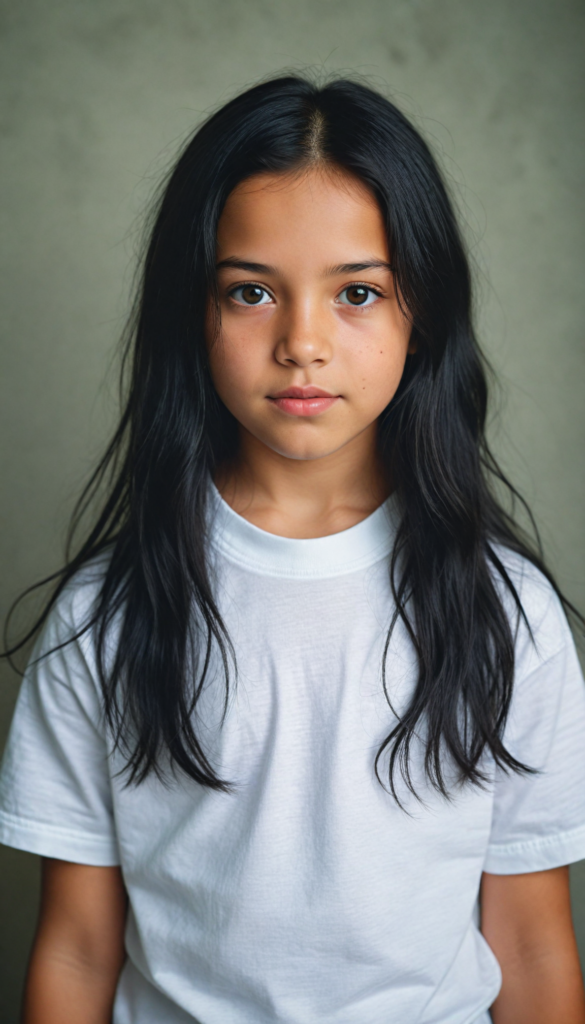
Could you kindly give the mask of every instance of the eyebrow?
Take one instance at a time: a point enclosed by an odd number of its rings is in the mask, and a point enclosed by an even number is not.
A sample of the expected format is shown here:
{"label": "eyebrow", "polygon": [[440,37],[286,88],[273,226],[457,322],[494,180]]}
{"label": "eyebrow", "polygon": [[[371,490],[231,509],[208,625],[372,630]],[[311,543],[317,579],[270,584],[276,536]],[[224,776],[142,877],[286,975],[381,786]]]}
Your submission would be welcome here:
{"label": "eyebrow", "polygon": [[230,268],[244,270],[261,275],[266,274],[277,274],[276,268],[260,263],[253,262],[241,259],[237,257],[230,257],[221,261],[216,264],[216,269]]}
{"label": "eyebrow", "polygon": [[[366,261],[351,263],[344,263],[330,267],[325,271],[325,276],[332,276],[359,273],[364,271],[381,269],[393,272],[394,268],[391,264],[383,260],[374,259]],[[275,267],[242,259],[237,257],[229,257],[217,263],[216,269],[230,268],[242,270],[261,275],[279,273]]]}
{"label": "eyebrow", "polygon": [[369,270],[381,269],[391,271],[394,269],[391,264],[383,260],[375,259],[361,262],[340,264],[329,268],[326,273],[329,276],[358,273]]}

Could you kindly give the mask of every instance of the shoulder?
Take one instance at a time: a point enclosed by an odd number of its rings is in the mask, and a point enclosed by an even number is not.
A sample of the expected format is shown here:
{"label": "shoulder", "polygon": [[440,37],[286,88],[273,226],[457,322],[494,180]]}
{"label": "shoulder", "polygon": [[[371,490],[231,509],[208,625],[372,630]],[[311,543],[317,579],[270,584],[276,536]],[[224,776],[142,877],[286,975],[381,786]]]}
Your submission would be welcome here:
{"label": "shoulder", "polygon": [[93,626],[97,601],[100,594],[108,563],[108,558],[96,558],[80,568],[67,583],[54,602],[36,642],[25,673],[18,700],[14,727],[25,735],[39,735],[47,725],[54,732],[58,724],[65,732],[68,721],[74,731],[78,729],[102,730],[102,692],[96,641],[96,631]]}
{"label": "shoulder", "polygon": [[110,559],[110,555],[104,553],[83,565],[69,580],[54,602],[38,640],[35,652],[36,656],[47,656],[53,648],[65,645],[64,650],[71,646],[88,652],[93,645],[93,635],[92,624]]}
{"label": "shoulder", "polygon": [[547,578],[528,558],[499,545],[494,545],[493,550],[516,592],[521,606],[520,612],[508,585],[500,572],[495,568],[496,583],[514,630],[516,657],[516,675],[526,676],[544,663],[552,659],[567,647],[573,647],[573,639],[562,604],[553,586]]}

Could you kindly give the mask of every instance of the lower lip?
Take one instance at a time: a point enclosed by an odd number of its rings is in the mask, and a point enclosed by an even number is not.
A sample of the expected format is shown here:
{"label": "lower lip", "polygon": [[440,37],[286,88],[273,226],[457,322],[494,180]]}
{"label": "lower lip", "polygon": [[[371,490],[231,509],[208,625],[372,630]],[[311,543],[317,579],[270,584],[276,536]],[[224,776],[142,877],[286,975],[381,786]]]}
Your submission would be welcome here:
{"label": "lower lip", "polygon": [[307,417],[319,415],[330,408],[334,403],[338,401],[339,396],[331,397],[315,397],[303,399],[293,398],[277,398],[271,400],[280,410],[290,415]]}

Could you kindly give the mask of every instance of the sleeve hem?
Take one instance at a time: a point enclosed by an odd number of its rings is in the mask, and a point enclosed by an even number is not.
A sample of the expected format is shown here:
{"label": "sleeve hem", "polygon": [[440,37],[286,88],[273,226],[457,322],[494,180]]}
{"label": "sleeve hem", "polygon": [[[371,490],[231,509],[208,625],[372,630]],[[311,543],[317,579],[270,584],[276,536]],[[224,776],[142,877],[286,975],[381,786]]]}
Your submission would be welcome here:
{"label": "sleeve hem", "polygon": [[112,840],[52,827],[40,822],[21,819],[0,811],[0,843],[34,854],[94,866],[118,866],[120,862],[117,846]]}
{"label": "sleeve hem", "polygon": [[570,831],[528,841],[505,845],[489,846],[484,864],[484,871],[494,874],[518,874],[551,869],[573,863],[585,858],[585,825]]}

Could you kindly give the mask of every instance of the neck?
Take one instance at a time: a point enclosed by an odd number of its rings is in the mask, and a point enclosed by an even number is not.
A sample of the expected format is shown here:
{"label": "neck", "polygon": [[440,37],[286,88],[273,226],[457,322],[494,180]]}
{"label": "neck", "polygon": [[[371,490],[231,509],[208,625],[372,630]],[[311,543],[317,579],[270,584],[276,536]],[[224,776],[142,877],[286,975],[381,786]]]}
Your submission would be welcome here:
{"label": "neck", "polygon": [[237,458],[218,472],[215,482],[224,500],[241,516],[262,529],[285,537],[304,538],[324,536],[350,528],[368,516],[387,498],[390,491],[377,451],[376,440],[376,423],[335,452],[311,460],[291,459],[269,448],[242,427],[240,433],[240,444]]}

